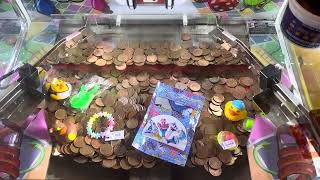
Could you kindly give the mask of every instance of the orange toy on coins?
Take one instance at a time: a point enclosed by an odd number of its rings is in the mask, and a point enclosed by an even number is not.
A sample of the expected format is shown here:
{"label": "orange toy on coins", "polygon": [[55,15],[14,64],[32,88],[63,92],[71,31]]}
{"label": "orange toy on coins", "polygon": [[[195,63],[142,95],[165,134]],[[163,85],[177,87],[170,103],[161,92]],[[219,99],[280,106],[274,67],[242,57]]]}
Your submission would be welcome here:
{"label": "orange toy on coins", "polygon": [[77,135],[77,128],[75,124],[70,122],[62,123],[61,121],[57,120],[54,125],[54,132],[56,133],[57,139],[59,139],[66,142],[71,142],[76,139]]}

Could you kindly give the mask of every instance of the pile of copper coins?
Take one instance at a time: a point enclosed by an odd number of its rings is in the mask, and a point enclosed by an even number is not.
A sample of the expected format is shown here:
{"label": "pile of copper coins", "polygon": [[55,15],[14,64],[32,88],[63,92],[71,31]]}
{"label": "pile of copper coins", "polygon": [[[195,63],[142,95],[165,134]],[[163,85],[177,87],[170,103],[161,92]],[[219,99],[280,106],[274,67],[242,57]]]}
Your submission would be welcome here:
{"label": "pile of copper coins", "polygon": [[69,45],[67,46],[59,52],[58,56],[51,57],[46,61],[50,64],[56,64],[60,63],[69,64],[94,64],[101,67],[114,64],[117,70],[125,70],[129,66],[133,65],[138,66],[142,66],[146,64],[151,65],[159,64],[164,65],[174,64],[178,66],[194,65],[198,66],[219,65],[223,64],[228,65],[238,65],[244,63],[241,61],[242,53],[238,50],[236,43],[231,42],[215,43],[203,41],[200,42],[195,46],[189,34],[182,34],[180,43],[165,41],[154,41],[150,42],[142,41],[121,41],[116,44],[105,41],[94,42],[88,41],[82,41],[81,43]]}
{"label": "pile of copper coins", "polygon": [[[128,65],[138,66],[158,64],[166,65],[173,64],[180,66],[190,65],[207,66],[217,64],[242,64],[240,52],[230,43],[207,43],[201,42],[198,47],[190,45],[191,38],[190,34],[181,34],[182,44],[166,42],[132,43],[119,43],[115,47],[107,42],[98,41],[89,54],[86,48],[90,47],[92,42],[81,43],[71,48],[66,48],[70,56],[62,58],[51,58],[46,61],[52,64],[94,64],[98,66],[112,66],[113,68],[97,72],[86,72],[74,70],[57,71],[47,79],[47,83],[56,77],[72,84],[73,89],[79,89],[84,79],[93,75],[97,75],[111,81],[113,86],[94,99],[87,110],[83,112],[76,111],[67,106],[65,102],[55,101],[48,99],[47,104],[48,122],[49,126],[54,124],[56,120],[74,123],[77,128],[77,137],[73,142],[65,143],[57,141],[54,147],[53,155],[72,156],[74,160],[79,163],[93,162],[100,163],[103,167],[116,169],[151,168],[159,164],[169,164],[141,152],[132,147],[132,142],[145,114],[156,86],[159,81],[179,89],[193,92],[206,97],[205,103],[195,134],[186,166],[190,167],[201,166],[213,176],[220,176],[223,168],[234,164],[237,158],[241,157],[242,153],[241,148],[245,148],[249,133],[242,130],[241,123],[228,121],[223,114],[225,102],[236,99],[243,100],[249,113],[253,114],[257,109],[252,101],[252,97],[257,91],[256,79],[249,73],[245,74],[237,73],[212,76],[199,73],[190,75],[182,72],[172,72],[146,71],[142,70],[129,72],[123,71]],[[114,130],[124,130],[125,136],[124,140],[107,141],[90,138],[86,132],[86,123],[93,114],[100,112],[111,112],[116,122]],[[240,144],[234,151],[223,150],[215,139],[219,131],[229,131],[234,133],[239,140]],[[94,123],[93,129],[100,132],[104,127],[102,119],[100,123]]]}

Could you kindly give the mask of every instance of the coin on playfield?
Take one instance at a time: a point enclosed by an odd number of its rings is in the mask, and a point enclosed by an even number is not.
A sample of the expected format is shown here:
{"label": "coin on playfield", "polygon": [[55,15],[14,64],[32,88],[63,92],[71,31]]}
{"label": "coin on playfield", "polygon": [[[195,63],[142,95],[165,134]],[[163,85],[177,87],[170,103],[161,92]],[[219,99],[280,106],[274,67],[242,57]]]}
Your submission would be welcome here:
{"label": "coin on playfield", "polygon": [[58,109],[55,113],[55,117],[60,120],[62,120],[66,118],[67,116],[67,112],[63,109]]}
{"label": "coin on playfield", "polygon": [[189,88],[193,91],[199,91],[201,88],[200,84],[196,82],[190,82],[189,84]]}

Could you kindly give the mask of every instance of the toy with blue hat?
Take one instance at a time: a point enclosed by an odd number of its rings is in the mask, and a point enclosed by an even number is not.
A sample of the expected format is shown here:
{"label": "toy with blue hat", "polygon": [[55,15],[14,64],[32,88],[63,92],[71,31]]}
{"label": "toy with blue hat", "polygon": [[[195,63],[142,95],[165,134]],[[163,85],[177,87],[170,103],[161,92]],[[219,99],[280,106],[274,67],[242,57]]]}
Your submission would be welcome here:
{"label": "toy with blue hat", "polygon": [[231,100],[233,101],[228,101],[225,106],[224,113],[227,119],[231,121],[239,121],[245,119],[247,116],[247,111],[244,102],[240,100]]}

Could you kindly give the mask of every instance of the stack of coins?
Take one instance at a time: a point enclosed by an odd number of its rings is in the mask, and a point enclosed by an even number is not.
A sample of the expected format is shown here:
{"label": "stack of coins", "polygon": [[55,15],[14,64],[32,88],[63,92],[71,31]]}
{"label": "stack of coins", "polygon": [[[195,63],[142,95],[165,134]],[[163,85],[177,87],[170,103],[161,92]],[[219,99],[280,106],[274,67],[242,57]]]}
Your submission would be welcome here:
{"label": "stack of coins", "polygon": [[[91,76],[98,75],[110,81],[112,85],[109,89],[96,96],[86,111],[82,112],[71,109],[66,102],[54,101],[49,99],[46,107],[49,127],[53,127],[56,120],[75,123],[78,131],[78,136],[73,142],[67,143],[56,139],[53,155],[73,156],[75,162],[82,163],[91,162],[100,163],[103,167],[116,169],[151,168],[161,163],[162,161],[138,151],[131,146],[132,142],[145,114],[155,89],[158,82],[162,82],[178,89],[189,91],[198,95],[202,95],[206,98],[199,122],[196,129],[189,157],[187,163],[188,167],[201,166],[213,176],[218,176],[222,173],[223,165],[232,165],[241,154],[241,148],[245,146],[248,134],[236,125],[226,120],[223,113],[224,106],[227,101],[234,99],[240,99],[244,101],[248,111],[253,112],[258,110],[252,102],[252,97],[258,90],[256,80],[249,74],[240,72],[236,75],[224,73],[214,76],[203,73],[195,74],[187,74],[180,72],[160,72],[146,69],[127,72],[123,71],[128,66],[138,66],[159,64],[164,65],[174,64],[178,66],[192,65],[199,66],[206,66],[216,64],[240,64],[241,51],[236,51],[237,47],[232,45],[206,42],[194,43],[190,34],[181,34],[181,43],[171,42],[137,42],[121,41],[116,44],[108,42],[91,42],[85,41],[66,50],[60,51],[61,57],[48,57],[47,62],[53,64],[61,63],[88,64],[99,66],[113,65],[111,69],[98,72],[87,72],[72,70],[57,71],[45,80],[50,83],[56,77],[72,84],[73,89],[76,93],[83,83],[87,81]],[[87,122],[92,115],[99,112],[107,112],[112,114],[116,122],[114,130],[125,130],[125,139],[106,142],[101,139],[94,139],[88,136],[86,132]],[[216,135],[223,130],[233,132],[240,140],[240,148],[233,152],[222,150],[215,140]],[[92,129],[96,132],[102,132],[106,127],[106,119],[102,118],[92,125]],[[67,50],[69,55],[64,57]],[[88,53],[89,49],[93,50]]]}

